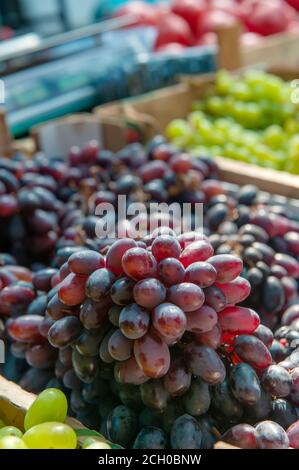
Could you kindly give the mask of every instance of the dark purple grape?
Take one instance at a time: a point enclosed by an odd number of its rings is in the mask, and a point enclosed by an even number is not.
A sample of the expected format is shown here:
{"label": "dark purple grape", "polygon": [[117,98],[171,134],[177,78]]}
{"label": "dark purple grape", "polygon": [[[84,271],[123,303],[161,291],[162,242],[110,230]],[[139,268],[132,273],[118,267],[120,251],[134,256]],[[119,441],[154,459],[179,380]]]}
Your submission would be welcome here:
{"label": "dark purple grape", "polygon": [[242,403],[246,405],[252,405],[256,404],[259,400],[261,396],[261,388],[259,380],[253,368],[248,365],[249,364],[241,363],[235,366],[234,366],[231,372],[230,382],[232,391],[235,397]]}
{"label": "dark purple grape", "polygon": [[140,338],[145,335],[149,327],[150,320],[148,312],[146,310],[135,303],[133,303],[123,308],[120,314],[119,323],[120,329],[125,336],[130,339],[136,339]]}
{"label": "dark purple grape", "polygon": [[233,446],[238,447],[244,449],[256,449],[257,447],[256,431],[254,427],[253,427],[248,424],[239,424],[229,429],[224,435],[220,438],[225,442]]}
{"label": "dark purple grape", "polygon": [[151,449],[149,450],[158,449],[167,449],[167,436],[163,430],[152,426],[148,426],[141,429],[134,442],[133,447],[135,449]]}
{"label": "dark purple grape", "polygon": [[259,449],[287,449],[289,446],[289,441],[288,437],[286,433],[282,427],[276,423],[272,421],[264,421],[256,425],[256,432],[257,444]]}
{"label": "dark purple grape", "polygon": [[226,374],[225,367],[218,354],[211,348],[206,346],[202,346],[195,343],[190,343],[186,348],[185,352],[186,356],[186,360],[191,370],[194,375],[199,377],[210,385],[216,385],[223,382],[225,378]]}
{"label": "dark purple grape", "polygon": [[86,284],[86,295],[90,298],[95,302],[98,302],[104,299],[108,293],[109,293],[115,279],[114,275],[107,269],[103,268],[104,269],[99,269],[93,272],[89,277]]}
{"label": "dark purple grape", "polygon": [[51,345],[57,348],[61,348],[66,347],[73,343],[79,336],[82,330],[82,326],[79,319],[73,316],[68,316],[70,317],[63,318],[55,322],[53,326],[50,329],[48,333],[48,339]]}
{"label": "dark purple grape", "polygon": [[110,294],[112,299],[115,304],[122,306],[126,305],[133,302],[134,297],[133,296],[133,290],[135,283],[134,281],[126,277],[122,277],[124,278],[117,279],[112,286]]}
{"label": "dark purple grape", "polygon": [[163,302],[166,297],[166,289],[161,282],[154,278],[150,278],[143,280],[139,281],[134,287],[133,292],[134,299],[137,304],[143,307],[148,309],[152,309]]}
{"label": "dark purple grape", "polygon": [[280,398],[282,397],[286,397],[290,394],[291,390],[292,382],[292,378],[290,374],[282,367],[278,365],[272,365],[266,369],[262,377],[262,384],[263,388],[273,396]]}
{"label": "dark purple grape", "polygon": [[171,430],[171,449],[201,449],[202,442],[203,438],[203,434],[200,426],[197,420],[193,417],[187,414],[185,414],[180,417],[176,419]]}

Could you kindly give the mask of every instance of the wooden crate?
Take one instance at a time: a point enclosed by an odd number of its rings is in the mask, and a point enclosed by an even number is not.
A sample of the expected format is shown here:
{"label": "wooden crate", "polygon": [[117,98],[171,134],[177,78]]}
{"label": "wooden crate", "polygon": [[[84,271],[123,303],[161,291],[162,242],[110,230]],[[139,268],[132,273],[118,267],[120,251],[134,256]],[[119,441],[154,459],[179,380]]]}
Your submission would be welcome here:
{"label": "wooden crate", "polygon": [[[8,381],[0,375],[0,419],[3,419],[7,425],[15,426],[24,431],[24,419],[26,412],[36,398],[36,395],[25,391],[15,383]],[[78,442],[82,444],[90,432],[84,425],[74,418],[67,418],[66,423],[71,426],[75,430],[80,430],[80,436],[78,436]],[[104,442],[108,442],[102,435],[96,438]],[[120,447],[112,444],[113,447]]]}
{"label": "wooden crate", "polygon": [[[213,87],[215,77],[211,74],[197,77],[183,77],[180,84],[166,88],[147,94],[135,99],[129,99],[97,107],[94,111],[103,127],[107,124],[111,127],[115,126],[114,132],[119,131],[119,135],[113,139],[112,149],[117,150],[127,143],[125,129],[134,129],[139,133],[141,141],[145,143],[158,133],[163,134],[168,123],[174,118],[186,118],[190,112],[192,103],[203,97],[208,90]],[[219,166],[221,179],[236,184],[256,184],[261,190],[294,198],[299,198],[299,176],[228,159],[217,156],[216,160]],[[288,80],[299,78],[299,69],[269,68],[268,71]]]}

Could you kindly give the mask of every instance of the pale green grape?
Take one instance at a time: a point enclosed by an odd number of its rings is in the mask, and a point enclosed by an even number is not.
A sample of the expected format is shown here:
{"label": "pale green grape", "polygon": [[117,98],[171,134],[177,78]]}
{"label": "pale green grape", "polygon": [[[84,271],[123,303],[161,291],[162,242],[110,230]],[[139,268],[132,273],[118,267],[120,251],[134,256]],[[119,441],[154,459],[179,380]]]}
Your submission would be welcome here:
{"label": "pale green grape", "polygon": [[111,446],[107,443],[98,439],[90,437],[85,440],[82,446],[83,449],[111,449]]}
{"label": "pale green grape", "polygon": [[111,450],[111,445],[110,447],[107,443],[101,442],[95,442],[93,443],[83,449],[91,449],[89,450],[96,449],[107,449]]}
{"label": "pale green grape", "polygon": [[6,449],[6,450],[21,449],[28,449],[28,448],[24,441],[18,437],[14,436],[5,436],[0,438],[0,448],[1,450]]}
{"label": "pale green grape", "polygon": [[42,423],[53,422],[65,422],[67,414],[67,400],[64,394],[60,390],[56,389],[47,389],[42,392],[35,400],[27,412],[25,417],[24,426],[26,431],[32,427]]}
{"label": "pale green grape", "polygon": [[184,137],[191,134],[191,130],[187,122],[182,119],[175,119],[167,126],[166,131],[166,136],[171,139],[172,139],[180,137]]}
{"label": "pale green grape", "polygon": [[75,433],[73,429],[69,426],[65,424],[52,422],[53,423],[47,423],[39,424],[31,428],[24,434],[23,439],[27,446],[32,449],[75,449],[77,446],[77,438]]}
{"label": "pale green grape", "polygon": [[22,438],[23,434],[20,430],[13,426],[6,426],[0,429],[0,438],[4,437],[5,436],[13,436],[17,437]]}

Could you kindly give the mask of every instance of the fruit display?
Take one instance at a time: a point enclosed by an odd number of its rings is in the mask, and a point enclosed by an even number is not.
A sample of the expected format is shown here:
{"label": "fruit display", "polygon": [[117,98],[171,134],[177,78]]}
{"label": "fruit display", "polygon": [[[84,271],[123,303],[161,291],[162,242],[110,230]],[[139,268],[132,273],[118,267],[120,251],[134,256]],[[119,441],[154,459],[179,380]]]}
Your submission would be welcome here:
{"label": "fruit display", "polygon": [[139,26],[148,26],[155,27],[157,31],[157,37],[155,45],[155,51],[170,51],[177,52],[182,51],[187,47],[210,44],[217,44],[217,34],[218,29],[232,26],[237,22],[241,24],[243,29],[241,44],[248,46],[255,46],[263,44],[263,37],[285,32],[299,33],[298,11],[299,7],[297,0],[214,0],[172,0],[167,4],[161,4],[151,5],[141,1],[132,1],[121,7],[114,13],[115,17],[126,15],[133,15],[137,18],[135,24]]}
{"label": "fruit display", "polygon": [[189,149],[196,154],[219,155],[264,167],[287,171],[295,174],[299,174],[298,153],[298,109],[297,90],[294,82],[286,82],[277,76],[256,70],[251,70],[240,76],[231,74],[225,71],[220,71],[216,74],[215,85],[203,99],[194,103],[192,111],[186,120],[176,119],[170,122],[166,130],[166,134],[173,144],[183,148]]}
{"label": "fruit display", "polygon": [[67,399],[63,392],[57,389],[49,389],[42,392],[34,401],[26,413],[24,420],[24,429],[22,430],[14,426],[8,426],[0,419],[0,450],[9,450],[16,449],[20,450],[27,449],[74,449],[78,448],[87,449],[112,449],[113,445],[105,441],[98,433],[94,432],[93,437],[89,431],[90,436],[82,441],[82,444],[79,443],[76,431],[66,422],[68,404]]}
{"label": "fruit display", "polygon": [[[132,144],[113,154],[91,141],[82,148],[72,148],[67,161],[47,158],[39,154],[28,160],[18,157],[0,161],[0,180],[3,187],[0,203],[1,224],[0,313],[5,325],[2,335],[10,347],[9,359],[2,369],[3,374],[31,392],[50,394],[53,387],[61,389],[69,398],[70,408],[68,413],[122,447],[140,449],[210,449],[219,439],[241,448],[297,448],[298,410],[297,396],[298,336],[299,221],[286,199],[263,193],[253,186],[236,189],[218,179],[217,166],[211,158],[190,155],[167,143],[163,137],[157,136],[144,148],[138,144]],[[168,221],[163,213],[151,214],[150,221],[156,220],[159,224],[153,231],[145,213],[135,237],[131,236],[134,218],[116,220],[116,233],[99,236],[99,229],[103,228],[97,207],[103,203],[117,209],[119,195],[127,195],[126,203],[143,202],[149,212],[152,203],[191,203],[191,225],[189,231],[180,230],[182,221],[174,215]],[[46,423],[65,421],[65,400],[63,405],[54,408],[59,416],[52,416],[52,407],[35,404],[24,420],[31,429],[40,426],[30,442],[56,440],[56,431]],[[203,231],[196,231],[195,203],[203,203]],[[76,446],[69,434],[69,445]]]}

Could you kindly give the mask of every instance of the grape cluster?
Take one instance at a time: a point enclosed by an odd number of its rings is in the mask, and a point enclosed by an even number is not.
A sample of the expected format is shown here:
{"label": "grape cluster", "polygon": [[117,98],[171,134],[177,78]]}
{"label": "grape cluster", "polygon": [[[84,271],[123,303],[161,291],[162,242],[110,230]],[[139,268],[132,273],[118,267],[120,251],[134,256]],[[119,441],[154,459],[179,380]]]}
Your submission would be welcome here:
{"label": "grape cluster", "polygon": [[[115,154],[102,150],[93,141],[80,150],[73,148],[66,163],[59,160],[46,161],[39,155],[30,163],[20,160],[23,172],[19,179],[20,188],[12,195],[17,199],[26,186],[27,173],[34,173],[37,182],[40,172],[49,176],[49,169],[63,168],[61,179],[53,178],[57,186],[51,193],[60,206],[55,245],[40,257],[30,252],[24,267],[17,251],[8,246],[3,248],[12,254],[0,254],[0,312],[7,325],[2,334],[7,335],[11,353],[4,372],[13,364],[13,378],[26,389],[37,393],[48,387],[59,387],[69,396],[73,414],[92,428],[98,429],[112,441],[125,447],[146,448],[211,448],[219,438],[239,447],[296,447],[284,432],[298,420],[297,402],[289,388],[296,387],[296,344],[299,313],[297,279],[299,275],[298,250],[299,224],[287,210],[287,200],[271,197],[250,186],[235,190],[217,179],[217,168],[210,158],[197,158],[175,150],[160,137],[156,137],[146,149],[134,144]],[[137,238],[101,239],[96,236],[96,225],[100,218],[94,215],[95,206],[102,201],[117,206],[118,194],[125,194],[130,202],[204,202],[204,234],[193,232],[177,234],[176,220],[171,221],[170,229],[160,217],[160,227],[147,236],[147,225]],[[17,214],[3,217],[4,227],[14,220],[30,220],[18,207]],[[30,223],[22,241],[32,243]],[[118,227],[130,228],[130,220],[118,221]]]}
{"label": "grape cluster", "polygon": [[219,156],[219,155],[268,168],[288,171],[297,175],[299,171],[298,158],[298,106],[292,95],[294,88],[291,82],[286,82],[277,76],[266,73],[262,71],[251,70],[238,77],[226,71],[221,71],[216,74],[215,84],[212,94],[210,87],[207,91],[207,96],[193,104],[192,111],[186,120],[176,119],[169,124],[166,130],[166,134],[173,143],[181,148],[187,148],[193,151],[208,155]]}
{"label": "grape cluster", "polygon": [[[234,306],[250,293],[249,282],[239,276],[243,268],[242,260],[232,255],[213,256],[213,248],[205,238],[198,238],[198,234],[194,233],[194,239],[188,234],[177,237],[173,234],[154,237],[150,246],[130,239],[121,239],[112,244],[105,258],[96,251],[84,250],[72,254],[60,270],[60,281],[57,285],[48,304],[46,317],[27,315],[8,320],[7,325],[8,332],[13,339],[26,342],[29,327],[29,340],[41,343],[26,351],[26,359],[33,366],[49,366],[54,360],[65,387],[72,389],[71,401],[78,412],[78,391],[87,402],[97,400],[107,374],[119,399],[127,404],[127,394],[133,394],[144,407],[151,408],[160,413],[165,412],[173,399],[175,407],[179,396],[182,409],[193,416],[200,416],[209,410],[212,393],[209,388],[222,384],[226,376],[226,370],[231,364],[231,346],[225,347],[228,343],[244,337],[245,345],[235,346],[236,351],[246,362],[250,359],[246,352],[246,341],[254,340],[258,348],[256,360],[252,360],[252,366],[264,368],[271,363],[270,353],[258,338],[251,336],[259,325],[259,317],[252,309]],[[107,432],[111,440],[127,446],[139,429],[137,423],[121,436],[117,435],[118,426],[109,425],[109,420],[113,420],[114,409],[108,419]],[[121,413],[129,414],[127,419],[132,422],[135,411],[121,409]],[[181,445],[174,436],[171,441],[174,448]],[[48,342],[43,342],[41,335],[47,333]],[[36,348],[36,363],[32,357],[32,352]]]}

